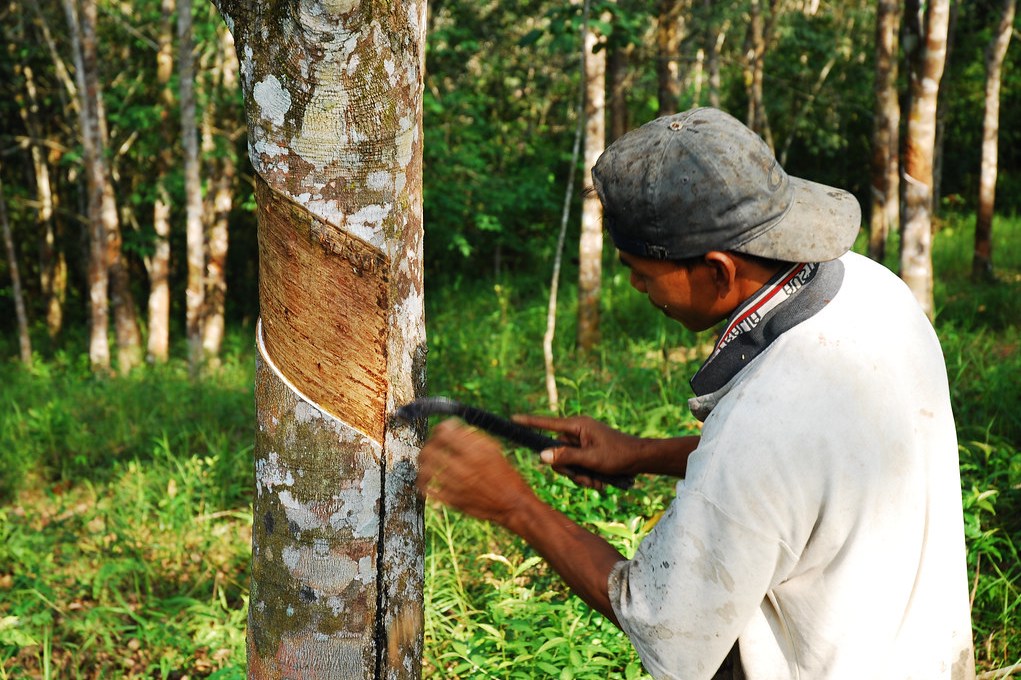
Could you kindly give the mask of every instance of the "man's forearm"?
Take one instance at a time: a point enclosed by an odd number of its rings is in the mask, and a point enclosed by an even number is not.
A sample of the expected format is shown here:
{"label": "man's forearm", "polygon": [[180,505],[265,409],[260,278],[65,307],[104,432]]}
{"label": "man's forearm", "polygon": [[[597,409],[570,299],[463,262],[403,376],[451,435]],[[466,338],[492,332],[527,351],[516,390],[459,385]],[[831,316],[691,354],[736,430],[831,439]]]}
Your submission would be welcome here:
{"label": "man's forearm", "polygon": [[507,529],[520,536],[534,548],[561,577],[576,595],[619,627],[609,599],[608,590],[609,575],[615,564],[624,559],[622,555],[604,539],[582,527],[534,496],[529,496],[498,522]]}
{"label": "man's forearm", "polygon": [[688,457],[698,445],[700,437],[696,435],[664,439],[641,439],[631,467],[628,471],[631,474],[657,474],[683,478],[685,474]]}

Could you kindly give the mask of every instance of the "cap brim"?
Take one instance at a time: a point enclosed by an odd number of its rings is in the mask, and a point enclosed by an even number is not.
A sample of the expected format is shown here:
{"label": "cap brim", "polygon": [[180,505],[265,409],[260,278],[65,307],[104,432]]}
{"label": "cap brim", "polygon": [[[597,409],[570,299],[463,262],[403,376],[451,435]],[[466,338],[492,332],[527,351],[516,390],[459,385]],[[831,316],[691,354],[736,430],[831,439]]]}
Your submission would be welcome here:
{"label": "cap brim", "polygon": [[793,192],[793,202],[788,212],[775,225],[753,239],[735,248],[735,251],[767,258],[792,262],[818,262],[836,259],[848,251],[854,243],[861,226],[861,208],[856,198],[850,193],[840,189],[794,177],[789,177]]}

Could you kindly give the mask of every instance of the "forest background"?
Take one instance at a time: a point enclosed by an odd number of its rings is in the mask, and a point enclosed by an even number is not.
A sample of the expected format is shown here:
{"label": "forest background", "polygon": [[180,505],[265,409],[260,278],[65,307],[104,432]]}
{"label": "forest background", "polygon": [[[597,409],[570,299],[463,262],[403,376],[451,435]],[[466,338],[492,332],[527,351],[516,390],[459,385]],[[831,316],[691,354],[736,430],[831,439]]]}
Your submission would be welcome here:
{"label": "forest background", "polygon": [[[231,38],[209,3],[192,3],[193,25],[180,29],[178,4],[169,0],[12,2],[0,7],[4,51],[0,59],[0,214],[10,241],[0,275],[0,449],[0,677],[243,677],[250,526],[253,332],[258,313],[257,246],[252,177]],[[566,192],[571,207],[556,342],[562,413],[587,412],[635,434],[667,436],[697,430],[685,406],[689,378],[712,338],[668,325],[633,295],[609,248],[602,256],[599,339],[589,351],[577,350],[580,190],[589,183],[572,151],[578,126],[583,29],[597,35],[595,53],[606,57],[606,142],[661,113],[713,103],[744,119],[770,141],[789,173],[854,191],[873,223],[877,102],[877,9],[890,3],[775,0],[768,2],[594,2],[588,7],[543,1],[457,3],[430,3],[424,109],[424,206],[430,390],[507,411],[544,408],[542,337]],[[1018,49],[1008,49],[1003,63],[994,227],[982,267],[975,264],[989,52],[1009,2],[953,2],[937,115],[931,224],[935,325],[945,350],[958,420],[977,654],[980,670],[995,678],[1021,662],[1021,417],[1018,313],[1021,309],[1021,157],[1021,94]],[[571,598],[526,547],[489,527],[427,508],[426,674],[438,677],[642,677],[641,665],[622,636]],[[521,468],[544,496],[630,551],[670,498],[669,482],[645,479],[632,494],[586,492],[554,477],[519,454]],[[913,14],[905,13],[894,83],[906,132]],[[900,241],[896,216],[877,258],[900,272]],[[95,324],[96,281],[109,300],[112,326]],[[84,92],[99,92],[93,134],[83,125]],[[94,35],[69,30],[91,6],[96,10]],[[99,220],[108,226],[102,249],[93,236]],[[855,248],[869,252],[868,229]]]}

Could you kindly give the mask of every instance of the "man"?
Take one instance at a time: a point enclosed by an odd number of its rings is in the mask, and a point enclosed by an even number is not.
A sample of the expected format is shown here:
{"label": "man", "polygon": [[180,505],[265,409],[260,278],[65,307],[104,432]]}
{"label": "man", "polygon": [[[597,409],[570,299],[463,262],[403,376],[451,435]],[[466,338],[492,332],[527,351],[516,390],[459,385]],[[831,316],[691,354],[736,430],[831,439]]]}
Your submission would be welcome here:
{"label": "man", "polygon": [[654,440],[632,438],[586,418],[519,417],[523,424],[554,430],[579,445],[542,453],[561,472],[574,465],[609,474],[667,473],[681,478],[675,499],[631,559],[540,501],[504,458],[495,440],[450,421],[440,424],[421,452],[420,490],[468,514],[498,523],[527,540],[584,600],[624,629],[651,674],[659,678],[708,679],[738,656],[731,673],[751,679],[879,678],[954,679],[974,676],[956,438],[945,368],[935,333],[905,286],[889,270],[849,251],[860,225],[860,208],[848,193],[786,175],[762,140],[732,117],[715,109],[698,109],[654,121],[620,138],[606,150],[593,170],[594,186],[604,206],[604,222],[635,287],[668,316],[697,332],[724,321],[715,349],[692,379],[691,410],[704,424],[700,437]]}

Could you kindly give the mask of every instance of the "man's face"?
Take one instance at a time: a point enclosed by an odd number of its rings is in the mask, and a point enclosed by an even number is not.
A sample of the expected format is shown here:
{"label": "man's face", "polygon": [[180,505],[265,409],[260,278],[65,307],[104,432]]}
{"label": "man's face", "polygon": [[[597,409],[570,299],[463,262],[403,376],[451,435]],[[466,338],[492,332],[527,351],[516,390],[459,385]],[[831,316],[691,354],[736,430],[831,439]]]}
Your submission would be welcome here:
{"label": "man's face", "polygon": [[646,294],[651,304],[658,308],[666,315],[693,331],[701,331],[712,327],[726,316],[719,308],[717,290],[713,277],[714,269],[701,261],[690,266],[685,266],[669,261],[657,260],[620,252],[619,259],[630,271],[630,283],[637,291]]}

